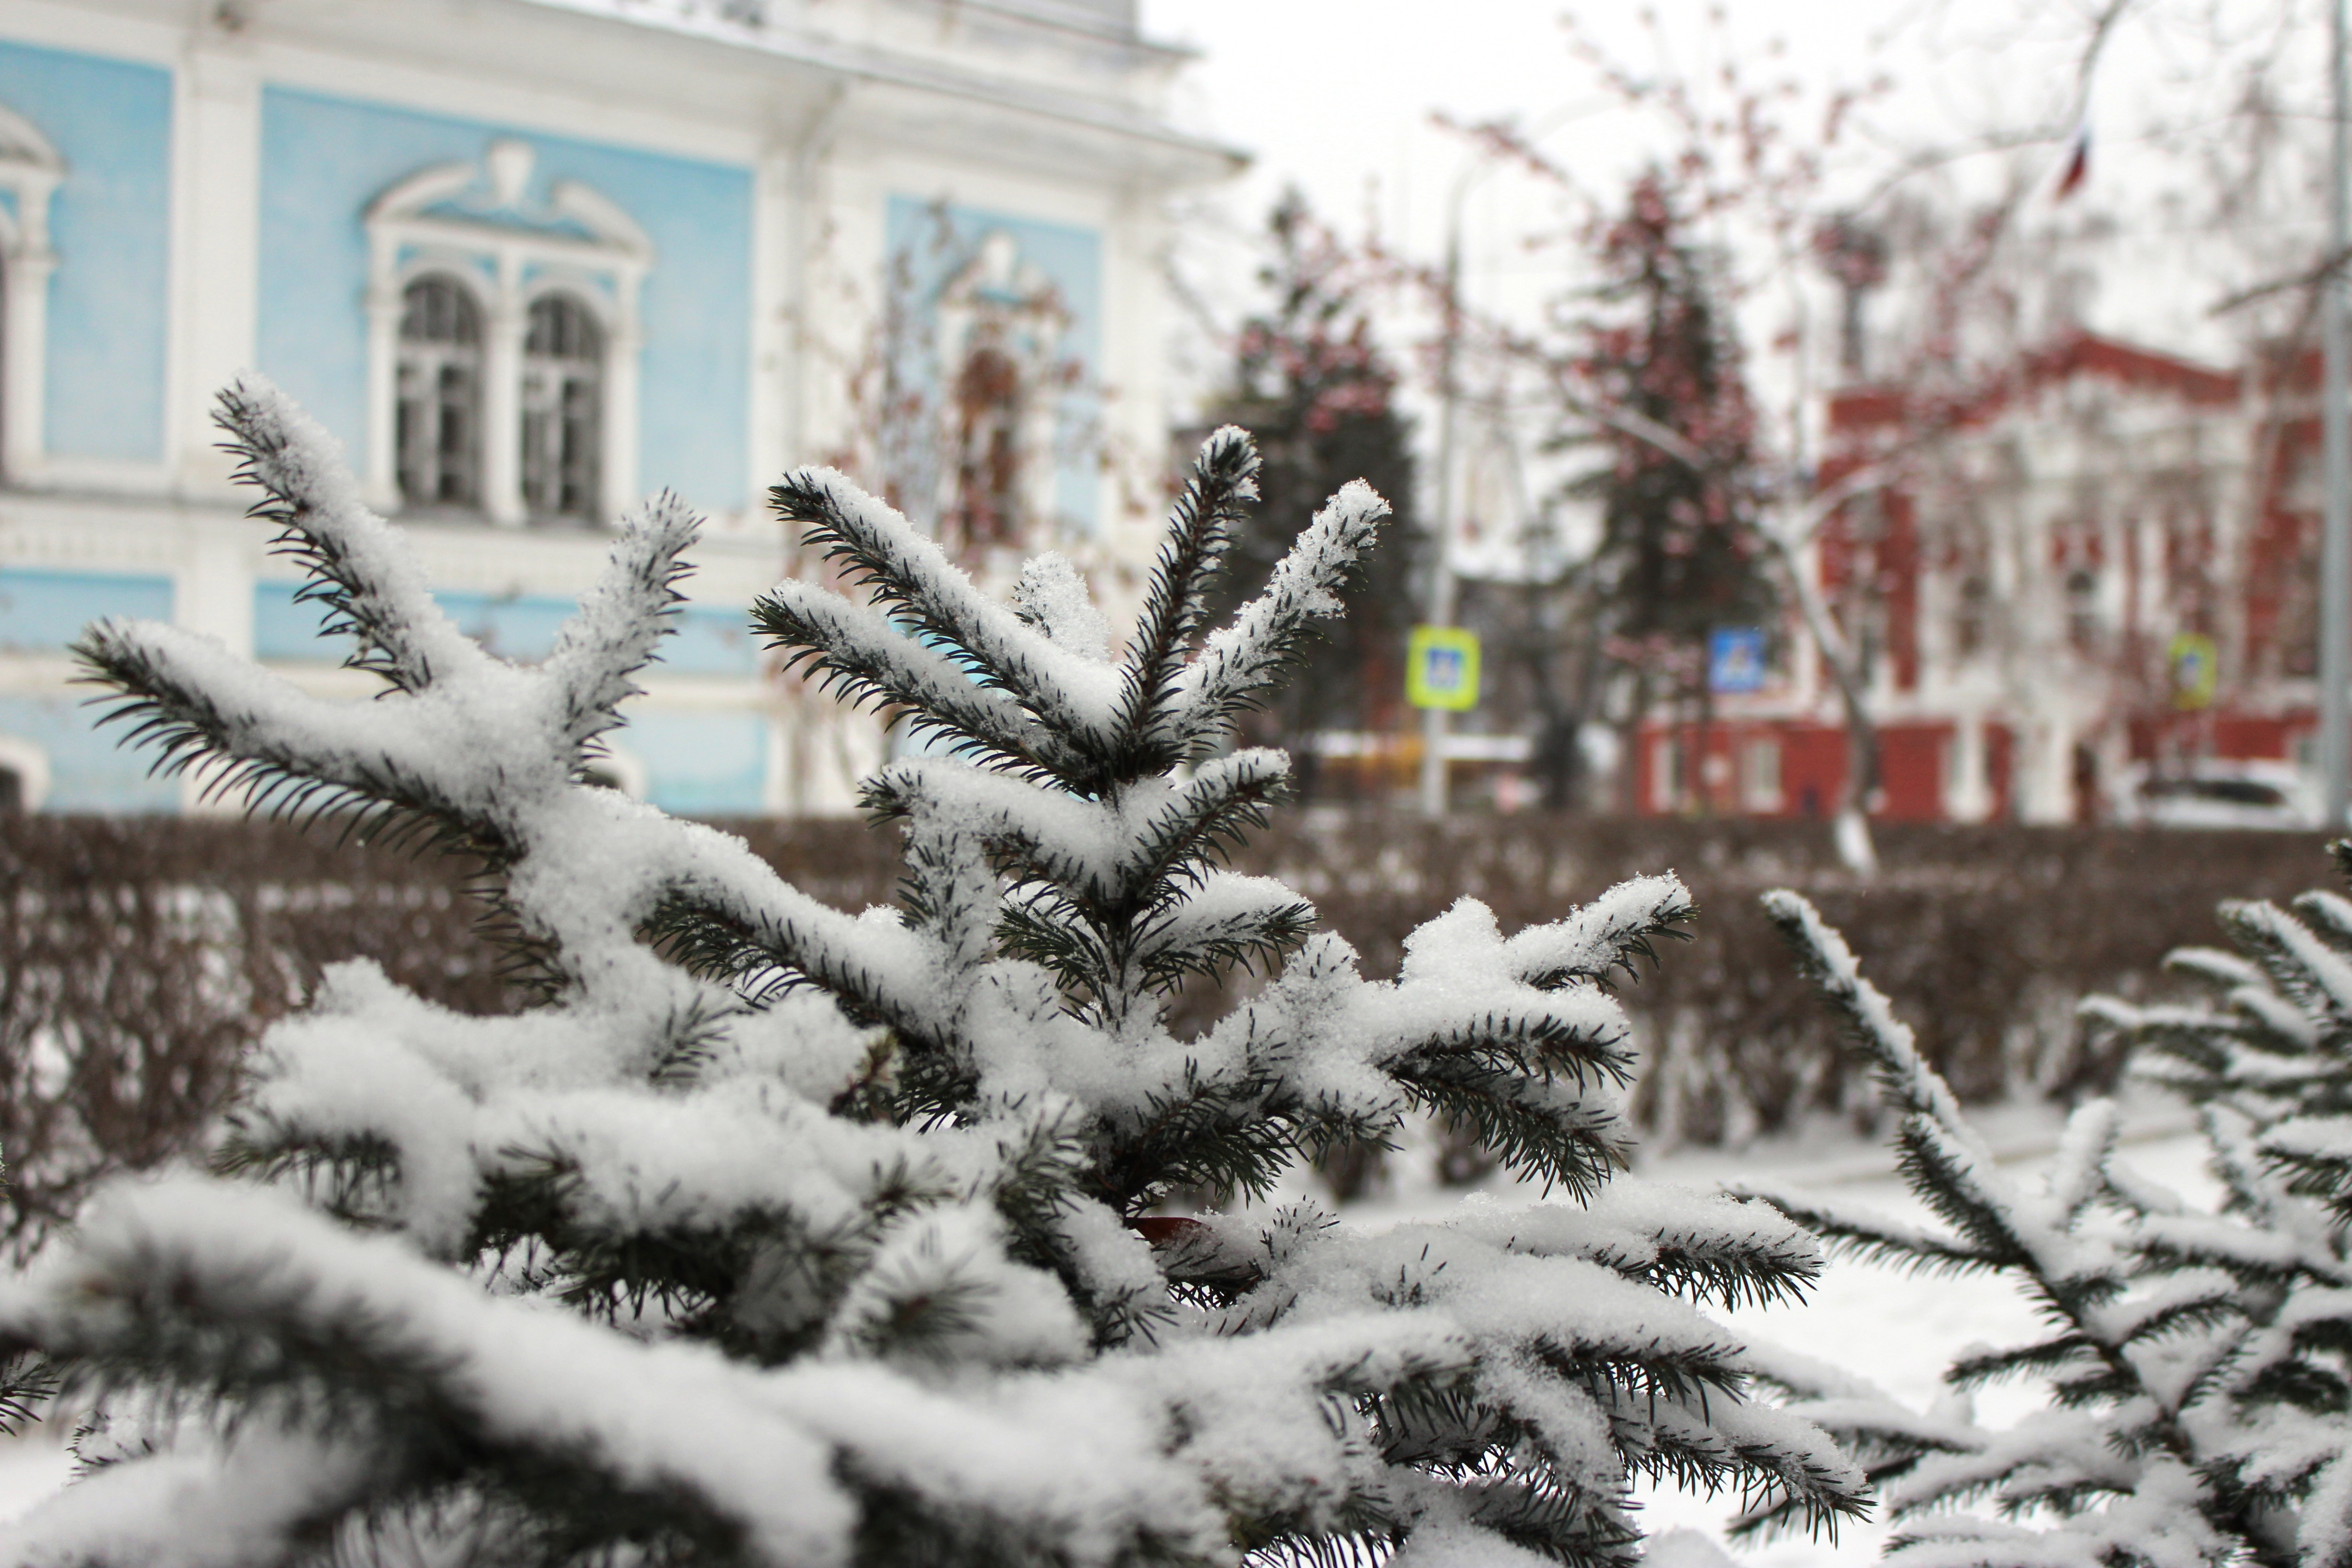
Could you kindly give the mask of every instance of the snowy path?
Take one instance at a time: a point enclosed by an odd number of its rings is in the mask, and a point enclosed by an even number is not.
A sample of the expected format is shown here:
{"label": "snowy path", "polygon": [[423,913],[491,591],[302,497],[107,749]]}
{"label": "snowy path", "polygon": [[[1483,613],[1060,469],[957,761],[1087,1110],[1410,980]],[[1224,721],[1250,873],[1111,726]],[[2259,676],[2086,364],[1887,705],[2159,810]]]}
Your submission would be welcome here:
{"label": "snowy path", "polygon": [[[1923,1408],[1943,1394],[1940,1373],[1956,1352],[1976,1342],[2009,1342],[2033,1331],[2036,1320],[2019,1296],[1998,1279],[1917,1278],[1858,1264],[1838,1263],[1805,1307],[1742,1310],[1728,1319],[1741,1331],[1846,1365]],[[1734,1152],[1688,1151],[1643,1164],[1644,1177],[1703,1189],[1749,1175],[1835,1190],[1845,1199],[1916,1220],[1925,1215],[1895,1175],[1888,1152],[1833,1127]],[[2211,1191],[2199,1166],[2200,1145],[2175,1112],[2134,1117],[2123,1157],[2144,1174],[2200,1198]],[[0,1440],[0,1523],[22,1514],[65,1482],[69,1464],[56,1436],[38,1427],[20,1441]],[[1858,1568],[1876,1558],[1885,1530],[1876,1523],[1843,1531],[1835,1545],[1800,1537],[1736,1552],[1751,1568]],[[2008,1164],[2032,1171],[2054,1145],[2058,1117],[2040,1107],[1999,1110],[1984,1117],[1986,1131]],[[1669,1490],[1647,1497],[1644,1521],[1653,1531],[1686,1527],[1718,1542],[1731,1500],[1694,1497]],[[1369,1223],[1441,1213],[1455,1200],[1451,1193],[1422,1190],[1351,1206],[1349,1218]],[[1981,1401],[1983,1414],[2000,1422],[2039,1403],[2036,1389],[1998,1389]],[[1694,1563],[1689,1537],[1681,1537],[1672,1555],[1680,1565]]]}

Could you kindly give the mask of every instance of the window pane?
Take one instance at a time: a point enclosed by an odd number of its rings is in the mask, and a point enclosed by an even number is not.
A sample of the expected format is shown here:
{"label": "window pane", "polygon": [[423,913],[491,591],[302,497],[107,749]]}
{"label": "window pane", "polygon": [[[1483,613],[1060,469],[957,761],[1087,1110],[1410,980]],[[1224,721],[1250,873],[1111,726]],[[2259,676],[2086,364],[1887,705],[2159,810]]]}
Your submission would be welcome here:
{"label": "window pane", "polygon": [[404,501],[412,505],[469,507],[479,505],[481,310],[468,289],[453,277],[429,276],[412,282],[404,291],[398,354],[395,423],[398,476]]}
{"label": "window pane", "polygon": [[534,517],[594,521],[600,510],[603,341],[600,324],[583,304],[568,295],[545,294],[530,306],[526,332],[522,392],[521,468],[525,505]]}

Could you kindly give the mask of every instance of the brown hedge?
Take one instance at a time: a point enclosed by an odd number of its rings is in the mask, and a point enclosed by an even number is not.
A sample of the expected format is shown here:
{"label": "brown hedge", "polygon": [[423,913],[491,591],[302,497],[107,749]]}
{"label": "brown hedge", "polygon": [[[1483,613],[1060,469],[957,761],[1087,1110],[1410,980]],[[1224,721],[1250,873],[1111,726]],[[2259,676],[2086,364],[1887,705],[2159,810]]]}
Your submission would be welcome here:
{"label": "brown hedge", "polygon": [[[1755,893],[1786,882],[1811,893],[1919,1029],[1925,1047],[1963,1092],[1978,1099],[2025,1088],[2065,1094],[2107,1081],[2116,1067],[2077,1048],[2070,1005],[2090,989],[2144,992],[2169,947],[2214,939],[2213,907],[2225,897],[2282,897],[2326,879],[2318,837],[1990,826],[1881,828],[1885,873],[1864,888],[1837,868],[1824,827],[1809,824],[1481,817],[1434,825],[1392,814],[1318,811],[1287,815],[1244,852],[1237,868],[1277,874],[1307,892],[1377,973],[1392,973],[1410,929],[1465,894],[1488,901],[1507,928],[1549,918],[1628,874],[1673,868],[1690,884],[1702,910],[1695,938],[1627,991],[1649,1058],[1639,1105],[1653,1135],[1669,1142],[1739,1138],[1811,1109],[1860,1104],[1829,1029],[1756,908]],[[0,1244],[21,1245],[66,1214],[94,1175],[117,1165],[147,1166],[190,1144],[232,1093],[238,1058],[268,1022],[297,1005],[325,963],[366,955],[419,993],[463,1010],[501,1010],[516,1004],[479,936],[463,865],[335,843],[332,835],[226,818],[0,818],[0,1149],[13,1168]],[[889,899],[898,868],[894,842],[854,821],[729,822],[799,887],[852,909]],[[1201,993],[1179,1005],[1180,1027],[1213,1018],[1232,998]]]}

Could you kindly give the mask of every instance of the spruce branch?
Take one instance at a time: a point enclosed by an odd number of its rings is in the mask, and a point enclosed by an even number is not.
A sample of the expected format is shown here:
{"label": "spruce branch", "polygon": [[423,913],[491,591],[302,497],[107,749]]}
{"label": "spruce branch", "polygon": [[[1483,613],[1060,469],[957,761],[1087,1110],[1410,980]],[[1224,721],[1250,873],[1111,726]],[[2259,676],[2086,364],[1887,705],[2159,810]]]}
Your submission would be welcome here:
{"label": "spruce branch", "polygon": [[352,635],[357,644],[346,665],[375,674],[398,691],[420,692],[446,670],[470,666],[484,657],[431,603],[419,566],[399,531],[367,510],[331,437],[264,377],[248,372],[217,396],[213,419],[227,437],[223,447],[237,463],[235,479],[263,492],[247,514],[278,528],[272,550],[301,566],[306,581],[296,600],[320,603],[329,616],[322,636]]}
{"label": "spruce branch", "polygon": [[[987,599],[935,542],[919,533],[906,519],[831,469],[798,469],[770,492],[780,520],[804,527],[803,542],[841,565],[909,638],[940,650],[942,662],[983,689],[1003,691],[1057,743],[1052,755],[1083,773],[1086,756],[1101,752],[1109,738],[1096,712],[1117,678],[1108,668],[1059,646],[1012,609]],[[781,641],[799,643],[812,625],[793,628],[777,620],[769,629]],[[764,602],[782,613],[788,592],[805,585],[786,583]],[[1065,779],[1083,789],[1108,782],[1064,773]],[[906,703],[921,714],[935,712],[932,703]]]}
{"label": "spruce branch", "polygon": [[1355,481],[1333,497],[1276,568],[1265,590],[1241,608],[1230,624],[1206,637],[1195,660],[1184,670],[1169,723],[1188,757],[1200,755],[1223,736],[1233,719],[1256,702],[1295,657],[1315,621],[1340,612],[1339,594],[1390,508],[1370,488]]}
{"label": "spruce branch", "polygon": [[1117,729],[1129,752],[1122,761],[1129,777],[1161,772],[1187,757],[1195,743],[1176,719],[1186,674],[1185,658],[1206,626],[1212,589],[1244,517],[1244,507],[1257,497],[1258,455],[1245,432],[1224,426],[1206,438],[1171,509],[1171,519],[1146,589],[1143,607],[1123,673]]}

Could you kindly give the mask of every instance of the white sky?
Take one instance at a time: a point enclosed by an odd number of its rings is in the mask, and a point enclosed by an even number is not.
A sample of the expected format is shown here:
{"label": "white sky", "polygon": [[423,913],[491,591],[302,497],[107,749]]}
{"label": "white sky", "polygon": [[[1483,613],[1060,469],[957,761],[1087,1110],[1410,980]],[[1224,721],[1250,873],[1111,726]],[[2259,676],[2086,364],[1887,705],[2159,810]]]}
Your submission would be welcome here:
{"label": "white sky", "polygon": [[[1251,174],[1208,204],[1181,246],[1182,264],[1229,316],[1248,275],[1242,247],[1286,183],[1299,184],[1326,220],[1356,234],[1372,225],[1412,255],[1433,260],[1443,249],[1447,190],[1474,160],[1461,139],[1431,124],[1433,110],[1471,121],[1511,115],[1529,125],[1599,98],[1592,74],[1571,57],[1558,0],[1142,0],[1146,34],[1201,50],[1178,91],[1178,119],[1255,154]],[[2293,94],[2316,120],[2325,32],[2320,0],[2127,0],[2090,95],[2094,179],[2064,217],[2109,214],[2121,232],[2098,267],[2089,321],[2099,329],[2213,360],[2233,355],[2229,325],[2209,315],[2211,302],[2251,279],[2247,270],[2320,238],[2320,211],[2291,211],[2272,245],[2250,245],[2244,257],[2185,258],[2165,192],[2195,184],[2187,165],[2202,126],[2220,135],[2237,60],[2265,46],[2309,62]],[[1735,0],[1718,23],[1706,0],[1655,0],[1672,70],[1704,82],[1722,55],[1736,54],[1750,80],[1797,77],[1817,95],[1885,74],[1896,86],[1866,111],[1864,136],[1847,142],[1843,184],[1852,189],[1887,168],[1895,145],[1950,144],[1972,132],[2074,120],[2080,42],[2099,0]],[[1559,261],[1528,254],[1517,237],[1557,220],[1557,201],[1534,183],[1508,174],[1477,177],[1464,205],[1465,271],[1474,300],[1525,303],[1559,280]],[[1606,111],[1559,126],[1543,145],[1599,191],[1614,191],[1661,140],[1648,124]],[[1622,65],[1652,70],[1659,51],[1634,3],[1586,5],[1584,24]],[[2190,132],[2161,146],[2146,134],[2158,116]],[[1994,176],[1990,159],[1955,173],[1962,186]],[[2064,153],[2053,145],[2023,153],[2055,173]]]}

